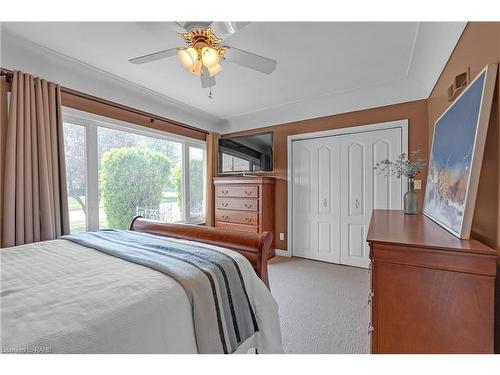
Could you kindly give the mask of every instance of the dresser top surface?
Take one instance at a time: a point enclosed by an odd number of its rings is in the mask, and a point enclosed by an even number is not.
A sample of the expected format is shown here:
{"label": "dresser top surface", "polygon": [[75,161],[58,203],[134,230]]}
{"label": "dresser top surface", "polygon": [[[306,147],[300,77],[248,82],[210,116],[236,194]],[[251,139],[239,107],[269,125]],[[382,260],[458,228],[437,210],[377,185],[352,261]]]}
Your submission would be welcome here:
{"label": "dresser top surface", "polygon": [[213,177],[213,181],[215,185],[232,184],[275,184],[275,178],[271,177],[259,176],[255,176],[225,176]]}
{"label": "dresser top surface", "polygon": [[463,252],[468,252],[496,256],[496,251],[478,241],[472,239],[468,240],[459,239],[433,221],[422,214],[416,215],[405,215],[402,211],[394,210],[373,210],[369,229],[367,237],[367,241],[373,243],[380,243],[447,250]]}

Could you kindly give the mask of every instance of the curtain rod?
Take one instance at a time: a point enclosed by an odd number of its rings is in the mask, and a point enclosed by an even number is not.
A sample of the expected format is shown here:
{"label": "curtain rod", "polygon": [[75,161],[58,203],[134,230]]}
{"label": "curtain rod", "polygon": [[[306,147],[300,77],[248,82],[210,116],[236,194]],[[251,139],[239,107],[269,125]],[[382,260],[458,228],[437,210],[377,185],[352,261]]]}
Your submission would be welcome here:
{"label": "curtain rod", "polygon": [[0,76],[5,76],[9,82],[13,77],[13,72],[7,69],[1,68],[0,69]]}
{"label": "curtain rod", "polygon": [[[127,106],[111,101],[88,94],[84,93],[80,91],[61,86],[61,92],[78,97],[96,102],[113,107],[119,109],[134,113],[142,116],[150,118],[151,123],[157,120],[198,132],[205,134],[209,134],[209,132],[205,130],[166,118],[159,116]],[[14,75],[14,71],[4,68],[0,68],[0,76],[5,76],[7,80],[11,80]]]}

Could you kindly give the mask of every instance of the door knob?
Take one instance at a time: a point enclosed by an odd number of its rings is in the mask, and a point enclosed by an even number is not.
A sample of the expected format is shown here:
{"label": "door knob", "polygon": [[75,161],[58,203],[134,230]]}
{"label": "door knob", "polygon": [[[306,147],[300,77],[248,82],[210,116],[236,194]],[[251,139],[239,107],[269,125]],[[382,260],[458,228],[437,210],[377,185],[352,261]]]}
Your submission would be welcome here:
{"label": "door knob", "polygon": [[369,322],[368,331],[368,335],[369,335],[375,330],[372,324],[370,323]]}

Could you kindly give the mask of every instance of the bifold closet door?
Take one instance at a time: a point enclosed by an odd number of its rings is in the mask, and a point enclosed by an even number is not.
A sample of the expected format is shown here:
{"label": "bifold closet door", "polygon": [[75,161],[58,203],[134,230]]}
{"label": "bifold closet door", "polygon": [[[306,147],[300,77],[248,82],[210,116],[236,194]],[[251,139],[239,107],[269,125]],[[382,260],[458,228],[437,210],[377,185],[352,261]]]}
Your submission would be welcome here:
{"label": "bifold closet door", "polygon": [[340,262],[340,185],[339,177],[340,165],[340,145],[337,137],[329,137],[306,140],[293,141],[293,173],[292,178],[293,188],[292,227],[293,233],[292,237],[293,255],[313,259],[337,263]]}
{"label": "bifold closet door", "polygon": [[339,136],[341,143],[341,166],[340,170],[341,190],[341,256],[340,263],[360,267],[368,267],[369,261],[369,247],[366,241],[366,237],[372,209],[402,209],[402,179],[378,175],[374,168],[377,162],[386,159],[395,160],[402,152],[400,128],[381,130]]}

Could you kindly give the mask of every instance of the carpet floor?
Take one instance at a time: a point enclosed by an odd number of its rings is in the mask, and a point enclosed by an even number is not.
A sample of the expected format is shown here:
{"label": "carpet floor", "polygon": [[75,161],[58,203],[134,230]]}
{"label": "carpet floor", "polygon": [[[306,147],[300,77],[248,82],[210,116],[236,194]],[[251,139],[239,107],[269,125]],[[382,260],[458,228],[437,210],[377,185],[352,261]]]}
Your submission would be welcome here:
{"label": "carpet floor", "polygon": [[285,353],[369,353],[369,340],[368,329],[370,310],[368,303],[369,283],[369,275],[368,270],[357,268],[298,258],[276,257],[269,262],[269,275],[271,291],[278,304]]}

